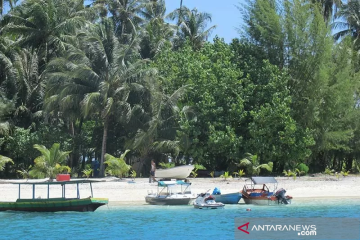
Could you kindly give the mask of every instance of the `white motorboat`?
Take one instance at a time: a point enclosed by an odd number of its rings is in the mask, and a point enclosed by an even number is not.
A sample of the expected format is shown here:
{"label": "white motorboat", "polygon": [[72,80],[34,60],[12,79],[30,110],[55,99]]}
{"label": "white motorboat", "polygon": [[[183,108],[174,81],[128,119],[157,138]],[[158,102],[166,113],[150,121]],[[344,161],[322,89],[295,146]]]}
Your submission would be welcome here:
{"label": "white motorboat", "polygon": [[190,187],[191,183],[189,183],[182,181],[158,181],[158,188],[156,193],[150,193],[145,197],[145,201],[150,204],[157,205],[187,205],[191,203],[195,199],[195,195],[191,193]]}
{"label": "white motorboat", "polygon": [[226,205],[220,202],[215,202],[215,198],[211,195],[208,193],[202,193],[196,198],[193,204],[194,206],[194,208],[201,209],[221,209]]}
{"label": "white motorboat", "polygon": [[162,179],[184,179],[188,177],[193,169],[194,169],[194,165],[182,165],[184,166],[179,166],[171,168],[165,169],[156,169],[155,174],[155,178]]}

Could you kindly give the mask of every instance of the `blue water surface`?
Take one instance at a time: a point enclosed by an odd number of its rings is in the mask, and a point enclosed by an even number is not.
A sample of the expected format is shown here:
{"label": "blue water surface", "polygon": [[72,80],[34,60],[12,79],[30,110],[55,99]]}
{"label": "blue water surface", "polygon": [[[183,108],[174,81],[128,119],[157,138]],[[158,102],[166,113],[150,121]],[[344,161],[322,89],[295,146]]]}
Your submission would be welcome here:
{"label": "blue water surface", "polygon": [[210,210],[195,209],[191,206],[155,206],[149,205],[111,206],[104,206],[93,212],[78,213],[74,212],[44,213],[6,212],[0,212],[0,239],[127,239],[222,239],[234,239],[234,218],[265,217],[353,217],[360,218],[360,199],[336,200],[322,199],[306,199],[308,200],[294,201],[292,205],[268,206],[260,206],[240,204],[236,205],[226,205],[224,209]]}

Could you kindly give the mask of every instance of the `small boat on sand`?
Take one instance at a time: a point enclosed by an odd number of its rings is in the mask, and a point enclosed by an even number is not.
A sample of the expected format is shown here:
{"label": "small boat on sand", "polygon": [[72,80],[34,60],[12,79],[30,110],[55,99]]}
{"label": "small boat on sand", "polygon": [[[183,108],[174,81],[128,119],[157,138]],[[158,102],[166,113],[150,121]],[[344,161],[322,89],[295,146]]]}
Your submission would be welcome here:
{"label": "small boat on sand", "polygon": [[172,167],[174,168],[162,169],[156,169],[155,174],[155,178],[160,179],[184,179],[188,177],[193,169],[194,169],[194,165],[181,165],[183,166]]}
{"label": "small boat on sand", "polygon": [[213,196],[217,202],[221,202],[225,204],[238,204],[242,196],[241,192],[234,192],[236,193],[221,194],[217,195],[213,195]]}
{"label": "small boat on sand", "polygon": [[[273,177],[252,177],[251,179],[247,179],[242,191],[242,195],[245,203],[248,204],[266,205],[287,204],[291,204],[292,197],[286,194],[285,196],[286,190],[282,188],[277,190],[278,181]],[[251,180],[250,184],[247,182]]]}
{"label": "small boat on sand", "polygon": [[177,180],[179,181],[159,181],[157,191],[156,193],[150,193],[145,197],[145,201],[150,204],[157,205],[187,205],[191,203],[195,199],[195,195],[192,194],[190,188],[191,184],[183,181]]}
{"label": "small boat on sand", "polygon": [[219,202],[226,204],[238,204],[241,198],[242,198],[242,194],[241,192],[227,193],[225,194],[221,193],[220,189],[219,189],[216,187],[213,191],[212,195],[218,203]]}
{"label": "small boat on sand", "polygon": [[194,208],[199,209],[221,209],[226,205],[220,202],[216,202],[214,197],[209,193],[202,193],[196,198],[193,204]]}
{"label": "small boat on sand", "polygon": [[[91,212],[95,211],[99,207],[109,203],[107,198],[93,198],[92,182],[93,183],[98,181],[86,180],[75,180],[77,181],[43,182],[12,182],[15,184],[19,184],[18,199],[14,202],[0,202],[0,211],[16,211],[39,212],[51,212],[66,211]],[[84,198],[80,198],[79,184],[83,184],[87,182],[90,186],[91,193],[90,197]],[[32,185],[32,199],[25,199],[21,198],[21,185]],[[47,186],[47,198],[35,198],[36,186],[43,185]],[[66,185],[76,185],[76,198],[66,198],[65,195],[66,189]],[[61,186],[61,197],[50,198],[50,186]]]}

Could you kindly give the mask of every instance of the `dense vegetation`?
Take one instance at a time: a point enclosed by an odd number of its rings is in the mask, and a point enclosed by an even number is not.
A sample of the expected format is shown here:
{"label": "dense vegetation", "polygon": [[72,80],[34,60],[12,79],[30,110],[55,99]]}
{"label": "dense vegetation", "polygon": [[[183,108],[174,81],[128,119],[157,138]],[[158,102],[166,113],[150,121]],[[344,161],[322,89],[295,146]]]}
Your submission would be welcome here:
{"label": "dense vegetation", "polygon": [[[139,174],[148,175],[150,159],[156,159],[157,163],[166,162],[170,156],[177,164],[193,162],[201,164],[211,171],[222,170],[230,172],[249,169],[257,174],[264,174],[270,166],[277,174],[298,168],[318,172],[329,168],[338,171],[358,171],[360,166],[359,51],[360,26],[358,21],[360,10],[360,1],[308,0],[249,0],[244,4],[239,4],[239,14],[245,22],[239,28],[239,37],[228,44],[219,35],[209,43],[207,40],[212,30],[210,14],[188,9],[180,0],[178,9],[166,16],[165,0],[66,0],[39,0],[9,1],[0,0],[0,131],[0,168],[2,177],[21,177],[32,171],[45,173],[48,169],[39,168],[36,164],[51,162],[52,175],[62,167],[54,159],[59,158],[62,165],[69,165],[73,174],[87,173],[94,159],[100,162],[100,176],[105,174],[105,166],[127,165],[122,160],[128,151],[126,163],[133,166]],[[54,147],[64,155],[50,157]],[[2,14],[5,1],[12,9]],[[115,175],[125,175],[122,170]],[[116,172],[115,168],[106,172]],[[67,163],[63,161],[68,154]]]}

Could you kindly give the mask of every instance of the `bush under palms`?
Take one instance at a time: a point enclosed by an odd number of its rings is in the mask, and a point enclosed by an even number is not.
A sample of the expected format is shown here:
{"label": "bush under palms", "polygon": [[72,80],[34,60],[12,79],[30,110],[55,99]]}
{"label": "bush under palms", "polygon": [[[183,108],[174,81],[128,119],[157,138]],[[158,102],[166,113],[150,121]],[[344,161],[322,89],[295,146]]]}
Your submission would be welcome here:
{"label": "bush under palms", "polygon": [[117,158],[109,154],[105,154],[105,162],[103,163],[107,164],[106,171],[107,174],[115,176],[121,178],[129,171],[131,167],[130,166],[126,164],[125,159],[124,161],[126,154],[131,150],[127,150],[118,158]]}
{"label": "bush under palms", "polygon": [[29,172],[30,176],[36,178],[43,178],[47,177],[51,180],[55,178],[57,174],[61,173],[70,169],[68,166],[63,166],[67,158],[71,151],[60,151],[60,143],[54,143],[50,149],[47,149],[45,146],[36,144],[35,143],[34,148],[40,151],[42,155],[38,157],[34,160],[34,164],[33,168]]}
{"label": "bush under palms", "polygon": [[252,175],[257,175],[260,173],[260,169],[265,169],[270,172],[272,172],[273,166],[273,162],[269,162],[266,164],[260,164],[259,159],[257,156],[258,155],[247,154],[247,155],[244,159],[240,160],[240,166],[245,167],[247,168],[247,172],[251,174]]}

